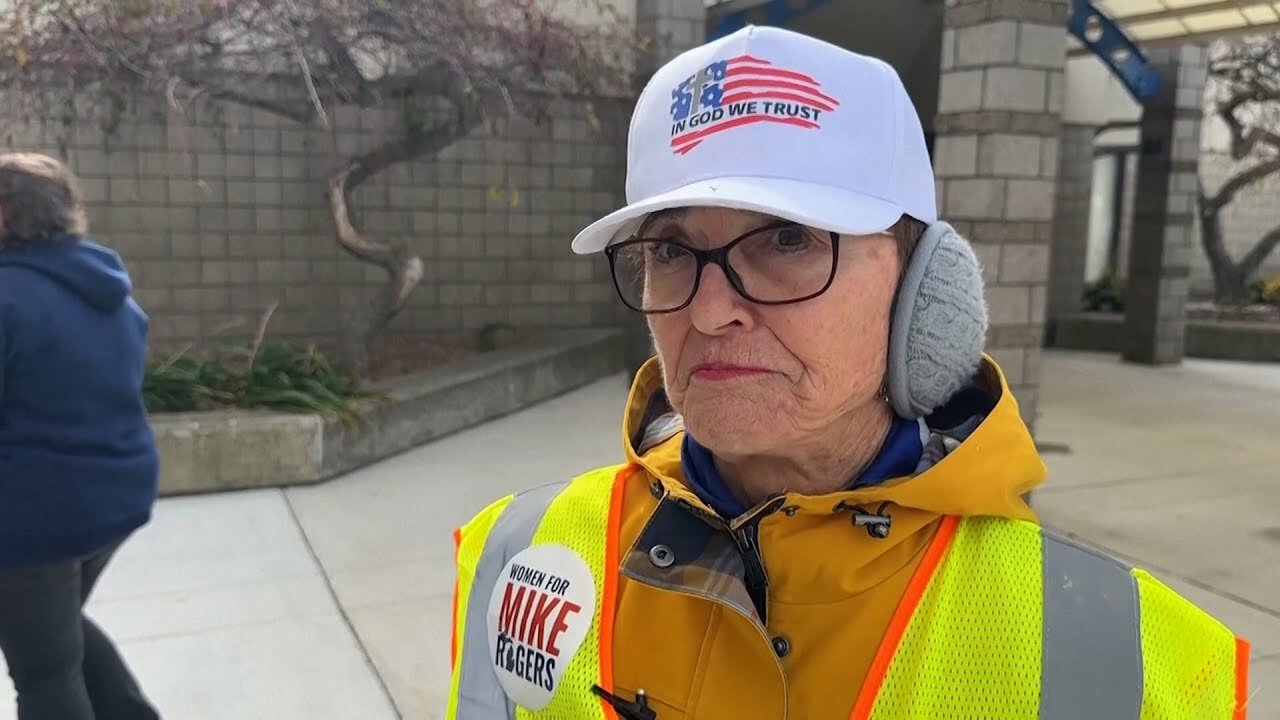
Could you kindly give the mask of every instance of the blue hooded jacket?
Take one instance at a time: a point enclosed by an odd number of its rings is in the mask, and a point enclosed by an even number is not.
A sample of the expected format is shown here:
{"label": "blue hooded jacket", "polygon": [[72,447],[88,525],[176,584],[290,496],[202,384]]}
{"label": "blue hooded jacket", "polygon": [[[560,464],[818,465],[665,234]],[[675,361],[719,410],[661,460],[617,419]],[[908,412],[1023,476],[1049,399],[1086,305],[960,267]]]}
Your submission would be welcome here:
{"label": "blue hooded jacket", "polygon": [[157,492],[158,456],[141,395],[147,352],[147,317],[131,297],[131,282],[117,253],[78,237],[52,244],[15,245],[0,250],[0,512],[0,565],[19,566],[81,557],[121,539],[148,522]]}

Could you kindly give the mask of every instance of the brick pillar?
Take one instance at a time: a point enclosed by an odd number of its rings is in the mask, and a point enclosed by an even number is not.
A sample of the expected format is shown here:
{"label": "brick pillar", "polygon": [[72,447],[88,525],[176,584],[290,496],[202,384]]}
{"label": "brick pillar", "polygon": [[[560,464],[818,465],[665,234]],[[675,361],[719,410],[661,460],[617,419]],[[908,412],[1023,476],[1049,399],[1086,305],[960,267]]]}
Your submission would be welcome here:
{"label": "brick pillar", "polygon": [[1048,294],[1048,319],[1050,343],[1052,343],[1053,327],[1060,316],[1079,312],[1084,288],[1089,236],[1090,209],[1092,194],[1094,125],[1064,124],[1060,132],[1058,174],[1056,187]]}
{"label": "brick pillar", "polygon": [[[638,61],[634,90],[637,96],[655,70],[684,51],[706,42],[706,12],[704,3],[698,0],[636,0],[636,34],[648,42],[649,53]],[[634,373],[642,363],[654,354],[652,342],[647,325],[642,315],[628,311],[630,317],[626,320],[627,346],[625,353],[628,370]],[[599,266],[607,274],[607,264],[602,260]]]}
{"label": "brick pillar", "polygon": [[1151,50],[1148,58],[1162,74],[1162,93],[1145,104],[1143,112],[1126,295],[1126,319],[1128,344],[1123,357],[1130,362],[1156,365],[1180,363],[1185,351],[1185,306],[1189,290],[1191,245],[1195,215],[1198,163],[1203,112],[1202,99],[1207,76],[1207,47],[1196,45]]}
{"label": "brick pillar", "polygon": [[1033,424],[1037,402],[1056,176],[1058,172],[1058,140],[1062,106],[1067,0],[1043,0],[995,3],[984,0],[955,0],[946,4],[935,152],[941,214],[971,239],[983,265],[992,320],[987,348],[1005,370],[1029,425]]}

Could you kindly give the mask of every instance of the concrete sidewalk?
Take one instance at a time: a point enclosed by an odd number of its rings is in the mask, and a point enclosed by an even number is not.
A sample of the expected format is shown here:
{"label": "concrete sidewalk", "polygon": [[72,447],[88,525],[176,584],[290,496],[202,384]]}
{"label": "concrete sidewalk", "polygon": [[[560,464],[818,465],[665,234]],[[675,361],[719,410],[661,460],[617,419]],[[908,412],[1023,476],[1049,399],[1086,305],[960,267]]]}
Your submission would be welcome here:
{"label": "concrete sidewalk", "polygon": [[[1033,503],[1043,523],[1079,537],[1143,567],[1253,642],[1251,717],[1257,720],[1280,718],[1280,365],[1255,365],[1191,360],[1178,367],[1156,369],[1124,364],[1110,356],[1055,352],[1046,356],[1042,388],[1042,417],[1036,430],[1050,473],[1050,483],[1034,494]],[[1067,453],[1052,452],[1054,445],[1067,446]]]}
{"label": "concrete sidewalk", "polygon": [[[162,500],[153,523],[129,543],[105,576],[89,611],[117,638],[145,687],[168,718],[186,720],[340,720],[427,719],[441,717],[446,689],[452,578],[451,530],[490,500],[515,489],[560,479],[619,458],[618,420],[625,393],[624,378],[614,377],[513,416],[458,434],[321,486]],[[1047,446],[1069,446],[1071,452],[1046,454],[1053,479],[1033,500],[1047,523],[1136,560],[1254,641],[1254,703],[1251,719],[1280,718],[1280,490],[1280,432],[1280,367],[1193,363],[1162,371],[1123,365],[1108,356],[1046,354],[1040,437]],[[9,688],[0,682],[0,720],[14,718]]]}

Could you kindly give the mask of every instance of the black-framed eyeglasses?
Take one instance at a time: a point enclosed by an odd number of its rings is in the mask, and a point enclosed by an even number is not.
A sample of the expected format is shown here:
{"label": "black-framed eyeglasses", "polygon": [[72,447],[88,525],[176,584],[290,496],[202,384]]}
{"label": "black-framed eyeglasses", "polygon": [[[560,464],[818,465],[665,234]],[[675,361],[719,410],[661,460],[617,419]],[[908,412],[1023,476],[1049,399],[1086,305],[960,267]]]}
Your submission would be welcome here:
{"label": "black-framed eyeglasses", "polygon": [[688,306],[696,295],[705,267],[712,264],[720,267],[736,292],[749,301],[767,306],[801,302],[822,295],[832,285],[838,262],[838,235],[834,232],[825,237],[802,225],[788,221],[779,221],[754,229],[717,248],[706,250],[695,248],[675,238],[635,237],[609,246],[605,249],[615,286],[622,301],[633,310],[648,314],[676,312]]}

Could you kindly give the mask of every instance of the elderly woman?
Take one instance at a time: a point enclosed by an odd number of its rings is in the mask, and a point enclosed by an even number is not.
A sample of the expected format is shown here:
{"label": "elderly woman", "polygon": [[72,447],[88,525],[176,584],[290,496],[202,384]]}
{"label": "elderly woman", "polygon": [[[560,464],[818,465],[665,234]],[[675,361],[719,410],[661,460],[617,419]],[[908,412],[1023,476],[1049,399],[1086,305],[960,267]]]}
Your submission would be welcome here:
{"label": "elderly woman", "polygon": [[130,297],[130,281],[117,254],[83,238],[86,225],[74,177],[59,161],[38,154],[0,154],[0,647],[17,691],[18,720],[148,720],[157,717],[109,638],[82,610],[115,549],[132,533],[148,521],[156,495],[158,460],[141,395],[147,340],[147,318]]}
{"label": "elderly woman", "polygon": [[751,27],[683,54],[658,71],[638,99],[629,136],[627,206],[583,230],[573,249],[606,254],[623,303],[647,316],[658,354],[636,377],[623,421],[625,463],[498,500],[459,531],[451,718],[799,719],[850,718],[1172,718],[1225,720],[1242,717],[1247,644],[1148,575],[1041,530],[1023,497],[1046,473],[998,366],[981,352],[987,325],[980,270],[969,244],[935,216],[934,181],[919,119],[897,75],[888,65],[788,31]]}

